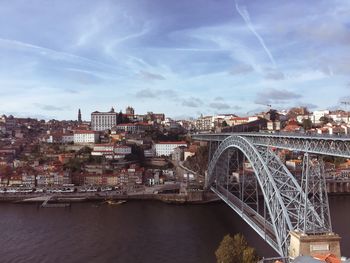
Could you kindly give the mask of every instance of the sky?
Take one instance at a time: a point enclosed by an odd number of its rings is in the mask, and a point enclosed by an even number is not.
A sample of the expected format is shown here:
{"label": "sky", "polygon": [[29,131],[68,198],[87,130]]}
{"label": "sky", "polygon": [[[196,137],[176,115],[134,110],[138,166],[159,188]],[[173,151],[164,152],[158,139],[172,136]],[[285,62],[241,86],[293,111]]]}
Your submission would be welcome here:
{"label": "sky", "polygon": [[316,1],[294,0],[154,0],[30,0],[0,0],[0,114],[49,119],[77,119],[78,107],[82,110],[83,119],[90,120],[90,113],[96,110],[107,111],[113,106],[118,112],[131,105],[139,115],[148,112],[163,113],[176,119],[224,113],[233,113],[244,116],[268,109],[268,104],[277,109],[285,109],[295,106],[307,106],[310,110],[342,108],[340,102],[350,98],[350,1],[340,0],[320,0]]}

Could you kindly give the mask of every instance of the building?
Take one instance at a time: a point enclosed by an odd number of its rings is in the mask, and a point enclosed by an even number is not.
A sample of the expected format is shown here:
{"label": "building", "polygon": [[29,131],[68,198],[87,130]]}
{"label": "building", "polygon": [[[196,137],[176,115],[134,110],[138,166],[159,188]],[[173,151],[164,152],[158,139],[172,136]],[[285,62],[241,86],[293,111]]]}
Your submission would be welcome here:
{"label": "building", "polygon": [[108,159],[114,159],[119,158],[117,159],[123,158],[127,155],[131,154],[132,150],[130,146],[121,145],[107,144],[99,144],[95,145],[91,154],[94,156],[103,156]]}
{"label": "building", "polygon": [[146,121],[154,121],[152,122],[157,123],[159,124],[165,120],[165,114],[161,113],[159,113],[147,112],[146,116],[145,117]]}
{"label": "building", "polygon": [[67,134],[62,134],[62,143],[70,143],[74,142],[74,134],[72,133],[65,133]]}
{"label": "building", "polygon": [[323,117],[327,117],[330,113],[330,111],[328,110],[322,110],[320,111],[314,111],[312,117],[312,122],[315,124],[320,124],[321,122],[321,118]]}
{"label": "building", "polygon": [[151,124],[140,122],[136,123],[127,123],[119,124],[116,126],[116,130],[119,131],[130,133],[139,133],[147,131],[145,130],[150,130],[152,126]]}
{"label": "building", "polygon": [[95,146],[94,144],[93,150],[91,153],[92,156],[103,156],[108,159],[114,159],[114,144],[96,144]]}
{"label": "building", "polygon": [[299,125],[297,121],[293,119],[291,119],[284,128],[283,131],[288,132],[300,132],[304,131],[303,127]]}
{"label": "building", "polygon": [[15,128],[16,124],[16,120],[12,115],[6,116],[7,115],[2,115],[1,119],[0,117],[0,122],[5,124],[6,129],[11,130],[14,128]]}
{"label": "building", "polygon": [[231,126],[239,125],[244,124],[249,122],[249,117],[233,117],[235,118],[231,118],[230,122],[228,124]]}
{"label": "building", "polygon": [[132,153],[132,150],[130,146],[122,145],[117,145],[114,149],[114,153],[117,155],[127,155]]}
{"label": "building", "polygon": [[180,142],[163,142],[155,143],[154,145],[155,153],[157,157],[162,156],[169,156],[174,152],[175,148],[182,146],[183,146],[187,147],[187,143],[183,141],[178,141]]}
{"label": "building", "polygon": [[286,161],[286,166],[290,169],[295,171],[297,170],[301,171],[302,169],[302,160],[297,159],[295,160],[290,160]]}
{"label": "building", "polygon": [[74,141],[74,137],[73,132],[69,131],[59,132],[54,132],[48,131],[48,134],[43,137],[42,140],[43,141],[47,143],[62,143],[64,144],[69,143],[73,143]]}
{"label": "building", "polygon": [[267,124],[267,130],[272,131],[279,131],[281,129],[281,125],[280,121],[268,121]]}
{"label": "building", "polygon": [[214,121],[212,116],[201,116],[196,120],[195,125],[196,129],[200,131],[209,131],[213,129],[214,127]]}
{"label": "building", "polygon": [[98,142],[99,140],[99,133],[95,131],[81,130],[77,130],[75,131],[74,132],[74,144],[93,144]]}
{"label": "building", "polygon": [[79,124],[82,123],[82,118],[81,111],[79,108],[78,113],[78,122]]}
{"label": "building", "polygon": [[173,152],[172,155],[172,160],[177,161],[184,161],[184,152],[186,148],[185,146],[179,146],[181,147],[176,147]]}
{"label": "building", "polygon": [[343,123],[346,124],[350,123],[350,116],[348,112],[338,110],[338,111],[331,112],[328,116],[331,119],[335,122],[339,124]]}
{"label": "building", "polygon": [[136,115],[135,114],[134,108],[133,108],[129,106],[126,108],[126,115],[132,116]]}
{"label": "building", "polygon": [[117,125],[117,115],[118,115],[115,111],[113,106],[109,112],[102,112],[96,111],[92,113],[91,114],[91,129],[95,131],[102,131],[109,130],[113,127]]}
{"label": "building", "polygon": [[151,149],[144,149],[144,154],[145,158],[153,158],[155,156],[155,152],[154,148],[149,148]]}
{"label": "building", "polygon": [[61,153],[63,154],[59,154],[58,157],[58,161],[63,164],[68,163],[66,162],[70,162],[68,161],[72,159],[76,156],[72,153]]}
{"label": "building", "polygon": [[34,174],[29,174],[25,172],[23,173],[22,174],[22,184],[27,187],[34,187],[35,185],[35,180],[36,182],[35,178],[36,179]]}

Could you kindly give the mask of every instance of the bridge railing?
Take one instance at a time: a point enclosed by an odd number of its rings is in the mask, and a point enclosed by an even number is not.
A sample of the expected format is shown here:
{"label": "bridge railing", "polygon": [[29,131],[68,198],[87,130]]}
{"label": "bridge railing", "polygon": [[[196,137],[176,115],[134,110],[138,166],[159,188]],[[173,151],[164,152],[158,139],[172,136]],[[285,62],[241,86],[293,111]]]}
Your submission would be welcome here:
{"label": "bridge railing", "polygon": [[335,140],[350,141],[350,135],[344,134],[334,135],[336,134],[319,134],[315,133],[299,132],[300,133],[294,132],[275,131],[273,132],[265,131],[261,131],[259,132],[243,132],[221,133],[199,133],[193,134],[190,136],[195,137],[199,137],[208,136],[213,137],[217,136],[221,138],[221,137],[225,137],[233,135],[243,136],[247,136],[247,137],[251,136],[258,137],[256,136],[273,137],[282,137],[301,138],[316,139]]}

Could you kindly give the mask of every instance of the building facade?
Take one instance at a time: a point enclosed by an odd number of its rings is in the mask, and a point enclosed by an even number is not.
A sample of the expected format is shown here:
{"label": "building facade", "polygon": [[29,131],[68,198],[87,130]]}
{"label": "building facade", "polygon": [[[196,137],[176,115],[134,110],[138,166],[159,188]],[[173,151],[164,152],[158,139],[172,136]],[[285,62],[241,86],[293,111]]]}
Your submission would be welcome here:
{"label": "building facade", "polygon": [[155,143],[154,145],[155,153],[157,157],[162,156],[169,156],[174,152],[175,148],[182,146],[183,146],[187,147],[187,143],[183,141],[178,141],[180,142],[163,142]]}
{"label": "building facade", "polygon": [[117,125],[117,114],[114,109],[115,108],[110,108],[112,109],[108,112],[102,112],[96,111],[91,114],[91,129],[95,131],[102,131],[109,130],[113,127]]}
{"label": "building facade", "polygon": [[74,144],[93,144],[98,142],[99,140],[99,133],[95,131],[81,130],[83,131],[74,131]]}
{"label": "building facade", "polygon": [[213,129],[214,127],[214,118],[211,116],[201,116],[196,120],[195,125],[196,129],[200,131],[209,131]]}

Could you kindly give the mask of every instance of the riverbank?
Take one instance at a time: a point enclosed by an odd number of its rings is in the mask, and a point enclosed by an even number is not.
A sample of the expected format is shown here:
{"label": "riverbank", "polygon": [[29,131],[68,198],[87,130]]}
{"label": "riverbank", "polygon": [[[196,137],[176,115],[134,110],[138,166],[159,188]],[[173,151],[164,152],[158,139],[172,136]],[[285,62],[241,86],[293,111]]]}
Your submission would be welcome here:
{"label": "riverbank", "polygon": [[120,200],[154,200],[159,201],[170,204],[203,204],[207,203],[216,202],[220,200],[214,193],[202,191],[198,191],[196,192],[191,192],[187,194],[151,194],[135,193],[127,195],[123,194],[103,193],[81,193],[59,194],[55,195],[45,194],[28,194],[4,195],[0,196],[0,202],[17,203],[43,203],[50,196],[50,202],[63,203],[74,203],[89,202],[111,200],[119,201]]}
{"label": "riverbank", "polygon": [[[50,202],[65,203],[73,203],[92,202],[109,200],[113,200],[117,201],[122,200],[152,200],[159,201],[170,204],[175,204],[179,205],[184,204],[203,204],[222,201],[215,194],[209,191],[198,191],[194,192],[190,192],[186,194],[153,194],[135,193],[131,194],[99,193],[80,193],[58,194],[46,194],[38,193],[16,194],[8,194],[0,196],[0,203],[41,203],[50,196]],[[332,197],[350,196],[349,193],[331,193],[327,196]]]}

